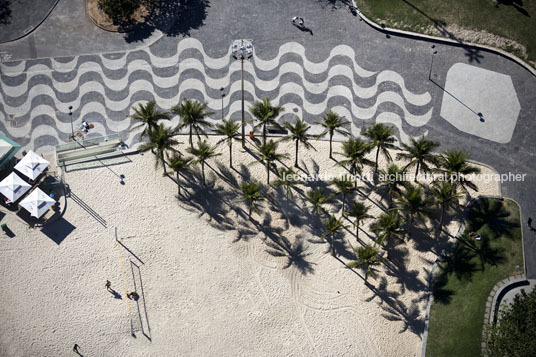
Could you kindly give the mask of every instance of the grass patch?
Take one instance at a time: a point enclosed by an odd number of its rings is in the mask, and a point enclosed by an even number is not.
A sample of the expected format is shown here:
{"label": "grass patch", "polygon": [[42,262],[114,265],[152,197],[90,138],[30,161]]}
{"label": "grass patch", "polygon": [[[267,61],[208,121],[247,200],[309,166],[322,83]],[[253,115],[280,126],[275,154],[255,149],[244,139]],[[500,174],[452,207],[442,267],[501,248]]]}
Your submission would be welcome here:
{"label": "grass patch", "polygon": [[[431,308],[427,352],[428,356],[479,356],[481,351],[481,339],[486,300],[494,285],[502,279],[523,272],[523,259],[519,208],[514,201],[484,198],[478,201],[473,205],[468,215],[466,230],[445,262],[441,263],[435,279],[434,298]],[[476,232],[481,236],[481,240],[477,241],[469,236],[469,232]]]}
{"label": "grass patch", "polygon": [[[367,16],[377,22],[383,22],[386,26],[396,28],[418,32],[425,32],[430,27],[440,28],[449,25],[458,25],[464,28],[478,31],[482,30],[514,41],[526,47],[526,55],[522,54],[518,49],[514,51],[508,49],[511,45],[505,43],[502,49],[509,51],[525,60],[531,61],[533,66],[536,61],[536,22],[534,18],[536,14],[536,1],[504,0],[451,0],[447,1],[441,0],[356,0],[356,2]],[[494,45],[483,40],[471,38],[472,42]]]}

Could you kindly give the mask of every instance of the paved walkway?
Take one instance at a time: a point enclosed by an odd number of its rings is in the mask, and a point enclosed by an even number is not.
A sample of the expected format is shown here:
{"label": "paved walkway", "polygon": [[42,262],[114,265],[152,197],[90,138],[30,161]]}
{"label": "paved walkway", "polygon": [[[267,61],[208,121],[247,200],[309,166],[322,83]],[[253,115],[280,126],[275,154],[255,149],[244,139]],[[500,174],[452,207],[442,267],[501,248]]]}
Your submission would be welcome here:
{"label": "paved walkway", "polygon": [[[215,113],[214,119],[221,118],[220,86],[224,88],[224,115],[236,119],[240,116],[240,79],[239,64],[230,60],[229,45],[236,38],[251,38],[255,46],[254,60],[245,64],[246,98],[247,103],[265,96],[286,108],[284,119],[302,116],[309,122],[317,120],[326,107],[332,107],[354,122],[353,132],[376,121],[390,123],[398,127],[398,136],[402,142],[409,136],[425,135],[442,143],[444,147],[455,147],[471,151],[473,159],[489,164],[500,172],[526,174],[524,182],[504,182],[503,195],[517,200],[521,204],[527,273],[528,278],[536,278],[536,234],[529,231],[525,223],[529,215],[536,216],[536,202],[532,198],[536,183],[534,118],[536,114],[536,78],[511,60],[487,51],[441,44],[432,49],[430,42],[395,36],[388,36],[371,28],[343,8],[333,8],[329,2],[251,0],[247,5],[229,0],[201,1],[199,7],[188,11],[197,14],[189,25],[171,20],[162,28],[169,34],[146,48],[106,54],[108,44],[103,44],[98,54],[5,63],[0,66],[0,129],[23,145],[44,151],[69,137],[70,127],[67,107],[73,104],[75,125],[83,119],[96,125],[92,135],[118,133],[131,145],[139,140],[139,134],[127,132],[131,123],[127,116],[132,104],[154,98],[164,110],[185,97],[204,99]],[[498,78],[509,86],[495,98],[489,97],[496,92],[487,87],[490,78]],[[488,106],[505,99],[504,121],[493,118]],[[290,24],[290,14],[302,15],[310,31],[302,31]],[[470,125],[453,122],[452,110],[466,110],[467,120],[474,120]],[[52,35],[41,44],[43,53],[58,43]],[[478,93],[464,92],[464,77],[472,91],[481,89],[486,92],[474,100]],[[466,68],[455,73],[453,82],[448,78],[452,68]],[[58,35],[64,41],[76,41],[66,34]],[[57,56],[66,56],[59,49]],[[58,12],[58,18],[67,16]]]}

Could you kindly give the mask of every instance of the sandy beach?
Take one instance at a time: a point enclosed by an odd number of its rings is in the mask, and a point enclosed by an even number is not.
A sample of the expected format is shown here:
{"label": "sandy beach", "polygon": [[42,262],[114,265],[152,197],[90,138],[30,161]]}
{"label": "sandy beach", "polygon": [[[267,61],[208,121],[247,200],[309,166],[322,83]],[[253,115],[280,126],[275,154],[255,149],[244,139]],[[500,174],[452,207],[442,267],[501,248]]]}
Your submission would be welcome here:
{"label": "sandy beach", "polygon": [[[421,352],[429,272],[437,256],[431,251],[445,244],[446,236],[439,243],[433,236],[433,226],[421,230],[397,249],[390,262],[379,267],[376,279],[369,278],[370,287],[364,284],[362,271],[347,269],[345,263],[356,259],[351,248],[359,245],[351,222],[345,219],[348,229],[337,247],[338,258],[331,257],[328,243],[321,238],[321,224],[298,192],[288,201],[282,190],[270,189],[274,204],[263,203],[259,213],[247,220],[247,207],[240,201],[237,186],[243,179],[252,178],[264,183],[266,173],[263,164],[250,164],[256,160],[250,152],[243,152],[237,141],[233,153],[234,170],[229,168],[228,148],[224,143],[218,147],[219,156],[208,161],[206,188],[197,180],[180,178],[186,193],[178,198],[174,177],[164,177],[162,168],[154,169],[155,157],[149,152],[72,166],[64,176],[74,197],[68,199],[63,218],[44,229],[31,229],[13,218],[8,222],[16,237],[2,239],[0,309],[3,327],[0,331],[0,356],[38,355],[57,356],[70,354],[75,342],[84,356],[132,356],[419,356]],[[300,165],[305,172],[339,174],[346,171],[328,158],[328,141],[313,141],[316,151],[300,148]],[[377,217],[381,212],[380,196],[361,184],[367,197],[355,196],[371,207],[370,214]],[[476,182],[481,195],[499,195],[498,182]],[[280,143],[279,151],[289,153],[289,159],[282,162],[290,167],[294,162],[294,143]],[[359,238],[365,243],[373,243],[368,219],[364,223]],[[457,232],[460,222],[452,219],[446,229],[453,235]],[[125,293],[136,290],[141,295],[138,301],[128,300]],[[111,281],[115,295],[104,287],[107,279]],[[482,173],[494,173],[489,167],[480,166]],[[339,204],[328,208],[338,216]],[[334,152],[340,151],[340,143],[334,143]],[[215,144],[220,138],[209,137],[209,142]],[[309,185],[299,185],[302,191],[308,191]],[[179,141],[188,143],[187,136],[181,136]],[[184,153],[187,144],[178,146]],[[386,166],[382,157],[380,167]]]}

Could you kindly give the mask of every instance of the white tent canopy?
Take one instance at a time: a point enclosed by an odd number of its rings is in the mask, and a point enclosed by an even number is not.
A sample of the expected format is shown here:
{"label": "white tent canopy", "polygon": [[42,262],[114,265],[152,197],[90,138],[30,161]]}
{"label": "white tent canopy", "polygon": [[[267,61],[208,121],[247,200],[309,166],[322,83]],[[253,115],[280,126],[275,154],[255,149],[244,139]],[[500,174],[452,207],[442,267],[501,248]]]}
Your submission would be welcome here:
{"label": "white tent canopy", "polygon": [[13,171],[10,175],[0,182],[0,193],[13,202],[17,201],[20,198],[31,188],[31,185],[26,182],[15,173]]}
{"label": "white tent canopy", "polygon": [[37,187],[24,199],[20,202],[20,206],[24,207],[33,217],[40,218],[51,206],[55,204],[55,200],[50,197]]}
{"label": "white tent canopy", "polygon": [[32,180],[34,180],[49,166],[49,162],[34,152],[30,150],[20,161],[15,167],[15,169],[24,175]]}

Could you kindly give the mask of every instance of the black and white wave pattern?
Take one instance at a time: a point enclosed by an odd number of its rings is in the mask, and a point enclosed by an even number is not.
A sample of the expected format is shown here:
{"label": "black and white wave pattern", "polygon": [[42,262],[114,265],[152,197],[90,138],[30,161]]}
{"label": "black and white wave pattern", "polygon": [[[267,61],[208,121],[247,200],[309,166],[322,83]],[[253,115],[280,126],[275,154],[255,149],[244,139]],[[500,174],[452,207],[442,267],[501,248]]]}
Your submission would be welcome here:
{"label": "black and white wave pattern", "polygon": [[[214,114],[211,119],[218,120],[223,113],[220,88],[224,87],[223,114],[237,120],[241,117],[241,65],[228,54],[218,58],[209,58],[198,39],[188,38],[178,43],[176,54],[169,57],[157,57],[149,48],[125,53],[96,55],[26,61],[0,64],[0,130],[24,146],[41,152],[65,141],[72,131],[67,107],[72,106],[75,129],[83,119],[95,125],[89,136],[119,134],[130,147],[140,141],[139,131],[128,132],[133,123],[129,116],[132,106],[154,98],[161,110],[167,110],[186,97],[204,100]],[[398,73],[388,70],[377,72],[366,70],[359,66],[353,49],[344,45],[335,46],[323,62],[310,62],[305,55],[305,49],[301,44],[290,42],[281,46],[277,55],[271,59],[254,58],[244,63],[244,70],[246,111],[253,102],[266,96],[275,104],[284,106],[285,110],[281,120],[289,120],[298,115],[311,123],[320,119],[321,115],[329,108],[351,120],[353,133],[358,136],[360,127],[375,122],[391,123],[398,128],[399,139],[404,142],[408,141],[407,129],[424,126],[432,116],[431,96],[428,92],[414,93],[407,89],[403,78]],[[176,125],[180,118],[173,118],[171,125]]]}

